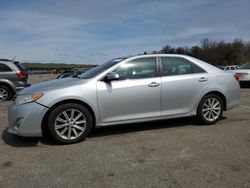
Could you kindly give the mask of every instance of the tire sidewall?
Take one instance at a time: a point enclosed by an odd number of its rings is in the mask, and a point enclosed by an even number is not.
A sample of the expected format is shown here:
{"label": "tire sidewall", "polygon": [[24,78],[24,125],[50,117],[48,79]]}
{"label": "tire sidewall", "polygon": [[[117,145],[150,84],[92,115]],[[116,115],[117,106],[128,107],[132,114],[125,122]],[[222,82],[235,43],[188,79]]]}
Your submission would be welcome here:
{"label": "tire sidewall", "polygon": [[[201,99],[201,100],[198,107],[197,112],[197,116],[200,123],[205,125],[209,125],[214,124],[219,120],[221,119],[223,112],[223,103],[221,99],[218,95],[213,94],[209,94],[205,96]],[[206,117],[204,117],[202,112],[202,108],[204,104],[209,98],[216,98],[219,102],[221,107],[221,111],[220,114],[217,119],[213,121],[209,121],[204,118]]]}
{"label": "tire sidewall", "polygon": [[[84,140],[88,135],[91,131],[92,127],[92,121],[93,123],[92,117],[89,111],[83,106],[79,104],[73,103],[66,103],[68,104],[64,104],[57,107],[49,114],[48,119],[48,130],[49,134],[52,138],[54,140],[58,143],[61,144],[71,144],[79,142]],[[86,126],[85,130],[82,134],[82,135],[75,139],[71,140],[66,140],[60,137],[56,132],[55,127],[55,123],[54,125],[55,120],[59,114],[68,109],[76,109],[83,113],[86,119]]]}

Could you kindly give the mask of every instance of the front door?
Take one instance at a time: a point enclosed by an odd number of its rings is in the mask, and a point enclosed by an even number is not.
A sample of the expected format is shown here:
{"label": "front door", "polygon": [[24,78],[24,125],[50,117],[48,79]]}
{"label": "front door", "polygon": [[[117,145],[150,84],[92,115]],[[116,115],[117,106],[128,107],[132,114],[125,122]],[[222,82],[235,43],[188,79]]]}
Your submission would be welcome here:
{"label": "front door", "polygon": [[122,64],[120,67],[113,71],[119,74],[119,80],[109,82],[101,81],[101,80],[97,82],[97,91],[99,111],[102,123],[110,122],[123,121],[156,117],[160,117],[161,113],[161,81],[160,77],[157,77],[157,73],[156,58],[152,57],[148,58],[139,58]]}

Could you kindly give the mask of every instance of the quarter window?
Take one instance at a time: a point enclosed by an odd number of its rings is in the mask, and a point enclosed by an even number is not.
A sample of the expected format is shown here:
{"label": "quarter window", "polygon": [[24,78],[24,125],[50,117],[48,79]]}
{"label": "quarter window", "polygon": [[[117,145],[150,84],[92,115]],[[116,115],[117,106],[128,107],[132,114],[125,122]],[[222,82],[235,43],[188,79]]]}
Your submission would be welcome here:
{"label": "quarter window", "polygon": [[193,63],[185,59],[176,57],[163,57],[161,58],[162,62],[162,76],[182,75],[187,74],[200,73],[204,73],[205,71],[201,68]]}
{"label": "quarter window", "polygon": [[12,71],[7,65],[3,64],[0,63],[0,72],[11,72]]}
{"label": "quarter window", "polygon": [[132,79],[139,79],[155,77],[156,75],[156,59],[154,58],[139,58],[141,59],[136,59],[121,65],[121,66],[114,71],[115,72],[118,74],[119,74],[119,80]]}

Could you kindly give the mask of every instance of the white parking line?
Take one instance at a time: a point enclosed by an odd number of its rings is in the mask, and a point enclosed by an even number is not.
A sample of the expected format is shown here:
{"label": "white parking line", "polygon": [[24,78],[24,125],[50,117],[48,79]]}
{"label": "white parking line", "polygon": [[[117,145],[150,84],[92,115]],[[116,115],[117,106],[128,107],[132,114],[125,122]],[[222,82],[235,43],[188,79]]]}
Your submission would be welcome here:
{"label": "white parking line", "polygon": [[250,106],[241,105],[238,107],[246,108],[250,109]]}

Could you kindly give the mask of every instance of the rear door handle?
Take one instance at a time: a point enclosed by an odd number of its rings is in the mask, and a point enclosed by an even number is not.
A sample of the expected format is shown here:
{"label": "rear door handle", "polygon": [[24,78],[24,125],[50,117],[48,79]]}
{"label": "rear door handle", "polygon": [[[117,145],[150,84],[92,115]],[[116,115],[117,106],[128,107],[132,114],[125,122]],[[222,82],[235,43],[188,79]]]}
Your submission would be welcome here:
{"label": "rear door handle", "polygon": [[156,87],[160,85],[159,83],[153,82],[147,85],[150,87]]}
{"label": "rear door handle", "polygon": [[203,77],[202,76],[199,80],[199,82],[206,82],[207,80],[207,78]]}

